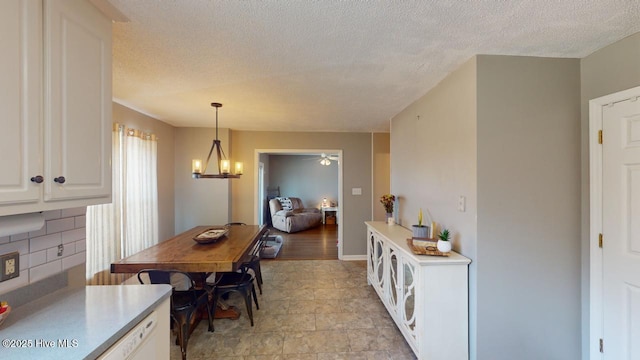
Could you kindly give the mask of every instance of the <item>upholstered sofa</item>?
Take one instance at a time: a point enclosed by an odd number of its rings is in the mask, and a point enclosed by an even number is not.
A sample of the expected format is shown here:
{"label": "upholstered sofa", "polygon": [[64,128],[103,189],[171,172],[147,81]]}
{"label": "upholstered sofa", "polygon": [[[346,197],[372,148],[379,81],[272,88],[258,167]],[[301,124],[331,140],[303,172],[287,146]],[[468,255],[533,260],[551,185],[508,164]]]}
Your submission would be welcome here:
{"label": "upholstered sofa", "polygon": [[270,200],[269,204],[273,227],[279,230],[289,233],[297,232],[315,227],[321,224],[322,220],[322,214],[318,208],[305,208],[300,198],[292,197],[279,197]]}

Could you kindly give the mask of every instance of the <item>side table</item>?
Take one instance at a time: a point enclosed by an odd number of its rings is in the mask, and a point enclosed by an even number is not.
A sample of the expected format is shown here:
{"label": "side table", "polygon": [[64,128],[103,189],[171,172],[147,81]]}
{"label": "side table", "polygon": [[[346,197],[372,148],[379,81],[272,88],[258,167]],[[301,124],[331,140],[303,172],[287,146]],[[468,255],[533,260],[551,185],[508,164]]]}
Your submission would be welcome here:
{"label": "side table", "polygon": [[336,221],[336,225],[337,223],[338,211],[338,207],[336,206],[334,207],[322,207],[322,223],[325,224],[326,224],[326,213],[329,212],[333,212],[335,213]]}

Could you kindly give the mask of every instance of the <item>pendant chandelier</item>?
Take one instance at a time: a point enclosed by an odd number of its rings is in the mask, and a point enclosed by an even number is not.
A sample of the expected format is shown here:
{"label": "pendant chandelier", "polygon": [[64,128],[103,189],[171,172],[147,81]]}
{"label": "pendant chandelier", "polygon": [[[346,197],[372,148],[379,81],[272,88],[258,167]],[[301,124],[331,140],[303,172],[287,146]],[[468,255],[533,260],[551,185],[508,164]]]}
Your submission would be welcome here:
{"label": "pendant chandelier", "polygon": [[[216,109],[216,137],[211,147],[206,161],[203,166],[201,159],[196,159],[192,160],[192,177],[197,179],[204,178],[224,179],[229,178],[240,178],[243,172],[243,166],[242,162],[236,162],[234,167],[235,173],[231,174],[230,160],[226,158],[226,156],[221,146],[221,142],[218,138],[218,108],[222,107],[222,103],[214,103],[210,105]],[[217,158],[218,174],[207,174],[206,171],[214,149],[215,149]]]}

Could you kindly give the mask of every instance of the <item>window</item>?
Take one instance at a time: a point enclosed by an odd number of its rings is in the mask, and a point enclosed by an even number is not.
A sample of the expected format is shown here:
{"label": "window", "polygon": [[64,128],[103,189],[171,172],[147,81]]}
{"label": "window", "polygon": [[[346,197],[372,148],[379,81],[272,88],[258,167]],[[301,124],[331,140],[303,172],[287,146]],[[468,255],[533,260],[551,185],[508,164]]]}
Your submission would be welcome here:
{"label": "window", "polygon": [[125,278],[119,274],[110,274],[111,263],[158,243],[157,178],[157,140],[154,134],[147,134],[134,129],[125,129],[123,125],[114,124],[112,143],[112,203],[87,207],[86,227],[87,251],[86,275],[88,284],[97,285],[119,284]]}

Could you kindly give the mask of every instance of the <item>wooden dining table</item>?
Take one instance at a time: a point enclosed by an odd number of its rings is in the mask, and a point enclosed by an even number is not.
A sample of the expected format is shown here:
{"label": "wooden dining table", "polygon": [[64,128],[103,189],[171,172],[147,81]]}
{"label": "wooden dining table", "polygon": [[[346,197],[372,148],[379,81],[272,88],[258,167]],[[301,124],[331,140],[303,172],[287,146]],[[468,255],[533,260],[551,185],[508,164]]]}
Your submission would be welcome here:
{"label": "wooden dining table", "polygon": [[[207,230],[225,228],[221,226],[198,226],[132,255],[111,264],[111,273],[136,273],[143,269],[177,270],[190,273],[198,286],[203,286],[208,276],[213,273],[236,272],[248,253],[252,250],[257,242],[267,231],[267,227],[263,225],[233,225],[228,227],[228,233],[214,242],[204,244],[196,242],[194,238]],[[239,311],[233,306],[225,306],[221,308],[219,301],[216,318],[238,319]],[[201,315],[197,320],[206,317],[206,313]]]}
{"label": "wooden dining table", "polygon": [[198,226],[148,248],[111,264],[111,273],[136,273],[143,269],[153,269],[176,270],[192,273],[208,274],[215,272],[236,272],[243,260],[268,229],[263,225],[234,225],[228,227],[228,233],[215,242],[203,244],[193,240],[197,235],[209,229],[222,228],[222,226]]}

